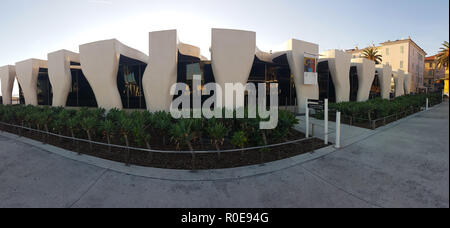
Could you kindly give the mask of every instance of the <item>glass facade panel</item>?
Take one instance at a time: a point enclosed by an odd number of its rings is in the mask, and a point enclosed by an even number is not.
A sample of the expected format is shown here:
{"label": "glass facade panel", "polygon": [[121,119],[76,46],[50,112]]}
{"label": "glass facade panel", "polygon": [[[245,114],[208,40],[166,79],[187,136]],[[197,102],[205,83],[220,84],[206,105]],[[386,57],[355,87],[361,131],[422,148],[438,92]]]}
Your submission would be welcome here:
{"label": "glass facade panel", "polygon": [[23,91],[20,85],[20,83],[18,83],[19,87],[19,104],[24,105],[25,105],[25,100]]}
{"label": "glass facade panel", "polygon": [[381,97],[381,89],[379,81],[379,77],[378,72],[376,72],[374,81],[373,82],[370,92],[370,94],[369,98],[372,99],[376,98]]}
{"label": "glass facade panel", "polygon": [[318,71],[319,91],[319,99],[322,100],[328,99],[330,103],[335,103],[336,101],[336,95],[334,83],[330,72],[329,69],[328,61],[324,61],[319,63],[318,64]]}
{"label": "glass facade panel", "polygon": [[[214,75],[212,70],[211,61],[202,61],[198,58],[184,55],[180,53],[178,55],[178,64],[177,79],[177,83],[186,83],[189,87],[189,91],[191,95],[191,107],[193,103],[192,99],[193,99],[192,95],[193,89],[193,80],[195,75],[200,75],[201,85],[199,88],[195,88],[199,91],[202,91],[204,86],[209,83],[215,83]],[[213,95],[202,95],[202,103]],[[177,98],[182,94],[180,94],[174,96],[173,100]]]}
{"label": "glass facade panel", "polygon": [[39,71],[37,83],[37,91],[38,105],[49,106],[53,105],[52,104],[53,97],[52,88],[49,78],[48,73],[48,69],[42,68],[40,68]]}
{"label": "glass facade panel", "polygon": [[[68,97],[67,101],[66,106],[71,107],[98,107],[96,100],[95,95],[89,83],[80,69],[76,68],[72,68],[71,71],[72,79],[72,83],[70,91]],[[78,66],[77,64],[73,64],[73,66]]]}
{"label": "glass facade panel", "polygon": [[350,101],[357,101],[357,95],[359,86],[359,82],[358,77],[357,68],[356,66],[352,66],[350,69]]}
{"label": "glass facade panel", "polygon": [[144,95],[143,91],[142,80],[147,64],[121,55],[120,60],[118,73],[117,80],[117,85],[122,101],[123,107],[126,109],[146,109],[146,104]]}
{"label": "glass facade panel", "polygon": [[[248,83],[254,83],[257,89],[258,87],[258,83],[267,83],[267,89],[266,94],[268,94],[270,90],[270,83],[278,83],[279,95],[279,106],[296,106],[296,92],[295,88],[294,79],[291,74],[286,55],[283,55],[273,60],[273,63],[264,62],[255,57],[254,63],[249,77]],[[270,99],[269,94],[266,101],[269,105]]]}

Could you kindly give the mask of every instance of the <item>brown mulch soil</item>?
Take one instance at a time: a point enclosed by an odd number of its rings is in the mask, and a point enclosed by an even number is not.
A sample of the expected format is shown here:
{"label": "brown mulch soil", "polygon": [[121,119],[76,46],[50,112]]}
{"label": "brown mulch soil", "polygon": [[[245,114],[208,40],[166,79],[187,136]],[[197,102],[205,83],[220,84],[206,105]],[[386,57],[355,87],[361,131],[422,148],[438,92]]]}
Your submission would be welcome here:
{"label": "brown mulch soil", "polygon": [[[19,129],[0,125],[1,130],[32,139],[82,154],[128,164],[146,167],[173,169],[194,170],[217,169],[230,168],[261,164],[279,160],[307,153],[313,152],[318,149],[326,147],[323,141],[317,138],[313,138],[293,144],[261,150],[250,150],[242,152],[236,152],[220,153],[220,160],[218,153],[200,154],[149,153],[145,151],[127,150],[105,146],[73,141],[53,136],[44,135],[39,133],[25,130],[19,131]],[[153,150],[165,150],[176,151],[176,146],[169,142],[167,145],[161,145],[162,139],[155,139],[151,144]],[[208,142],[203,142],[203,145],[196,143],[193,145],[196,150],[202,151],[217,150]],[[304,134],[293,129],[286,140],[291,141],[305,138]],[[226,140],[224,145],[219,148],[223,150],[233,149],[229,142]],[[122,144],[114,140],[115,144]],[[183,147],[182,150],[187,151],[188,149]],[[271,142],[275,144],[281,142]]]}

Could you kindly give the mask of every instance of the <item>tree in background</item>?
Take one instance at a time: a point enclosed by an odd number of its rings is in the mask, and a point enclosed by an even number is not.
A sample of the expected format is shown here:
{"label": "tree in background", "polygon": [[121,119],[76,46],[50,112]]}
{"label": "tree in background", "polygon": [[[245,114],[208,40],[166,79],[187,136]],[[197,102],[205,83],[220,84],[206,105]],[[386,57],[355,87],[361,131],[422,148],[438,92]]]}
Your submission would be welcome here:
{"label": "tree in background", "polygon": [[374,46],[367,48],[363,51],[362,56],[364,58],[366,58],[375,62],[375,64],[381,64],[382,62],[382,55],[379,54],[377,48]]}
{"label": "tree in background", "polygon": [[449,44],[446,40],[442,45],[444,46],[440,48],[440,51],[436,57],[436,61],[437,67],[438,69],[442,69],[447,70],[449,67]]}

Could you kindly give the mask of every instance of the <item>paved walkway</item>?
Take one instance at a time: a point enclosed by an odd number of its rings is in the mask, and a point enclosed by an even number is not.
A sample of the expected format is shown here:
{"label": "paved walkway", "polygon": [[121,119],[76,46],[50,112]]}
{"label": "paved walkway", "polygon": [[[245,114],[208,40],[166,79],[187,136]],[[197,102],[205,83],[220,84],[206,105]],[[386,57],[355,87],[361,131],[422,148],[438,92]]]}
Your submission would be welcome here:
{"label": "paved walkway", "polygon": [[383,127],[352,143],[346,143],[344,148],[320,158],[292,166],[281,170],[248,177],[211,181],[173,181],[130,175],[72,160],[40,149],[0,133],[0,207],[184,207],[188,208],[193,207],[449,207],[449,107],[446,103],[427,112],[420,113],[405,120]]}

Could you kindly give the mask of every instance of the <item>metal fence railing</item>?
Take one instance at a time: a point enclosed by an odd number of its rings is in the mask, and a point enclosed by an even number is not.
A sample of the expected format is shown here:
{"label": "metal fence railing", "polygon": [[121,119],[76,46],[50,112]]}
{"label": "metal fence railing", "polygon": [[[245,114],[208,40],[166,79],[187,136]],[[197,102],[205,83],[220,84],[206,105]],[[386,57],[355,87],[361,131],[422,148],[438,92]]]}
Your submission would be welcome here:
{"label": "metal fence railing", "polygon": [[[425,109],[425,107],[421,107],[423,108],[413,108],[394,114],[384,117],[376,119],[371,119],[373,120],[368,119],[350,116],[342,114],[341,119],[342,117],[341,122],[348,125],[352,126],[361,127],[374,130],[379,127],[384,126],[388,124],[399,120],[400,119],[421,111]],[[329,115],[330,119],[329,120],[334,122],[336,118],[335,113],[331,111]],[[314,115],[310,116],[314,117]]]}
{"label": "metal fence railing", "polygon": [[[26,131],[40,134],[40,138],[38,140],[45,144],[49,143],[48,137],[50,136],[55,137],[61,140],[66,140],[66,143],[71,143],[76,145],[76,153],[80,154],[92,154],[95,150],[93,146],[107,147],[110,151],[113,149],[121,150],[125,156],[121,159],[127,166],[133,163],[132,161],[132,152],[138,152],[147,153],[150,160],[153,160],[153,154],[177,155],[190,155],[192,159],[192,169],[195,170],[196,156],[206,154],[214,155],[217,154],[220,156],[220,154],[255,151],[262,151],[274,148],[290,145],[299,145],[306,142],[312,142],[311,148],[298,148],[299,150],[314,153],[316,149],[324,146],[322,140],[320,140],[321,135],[298,139],[285,142],[268,145],[235,149],[217,150],[197,150],[193,151],[171,150],[163,150],[147,149],[136,147],[112,144],[84,139],[62,135],[47,131],[40,130],[29,127],[23,126],[2,122],[0,120],[0,131],[6,131],[17,135],[20,137],[24,137],[24,131]],[[80,143],[84,143],[88,145],[87,149],[92,153],[86,153],[80,145]],[[264,164],[264,157],[263,153],[260,153],[259,164]],[[278,157],[281,157],[279,153]]]}

